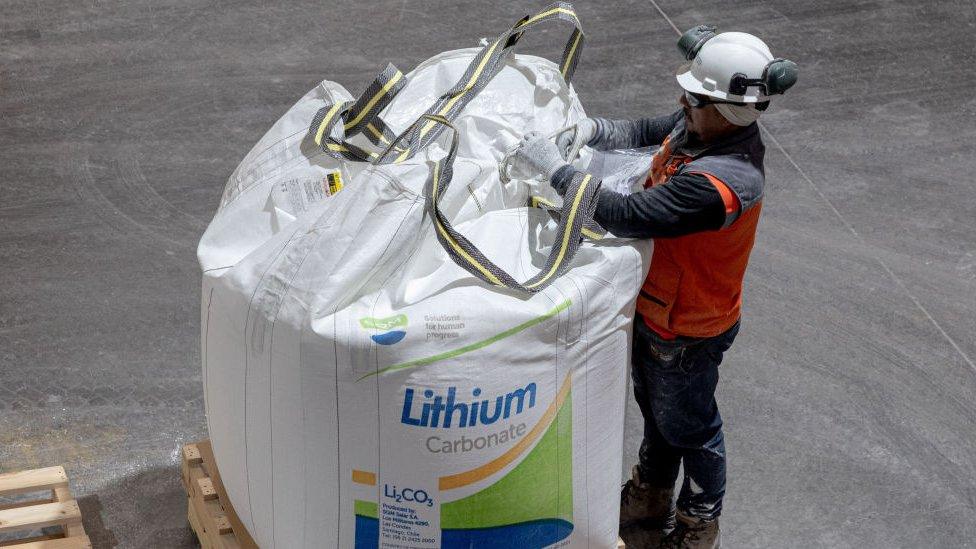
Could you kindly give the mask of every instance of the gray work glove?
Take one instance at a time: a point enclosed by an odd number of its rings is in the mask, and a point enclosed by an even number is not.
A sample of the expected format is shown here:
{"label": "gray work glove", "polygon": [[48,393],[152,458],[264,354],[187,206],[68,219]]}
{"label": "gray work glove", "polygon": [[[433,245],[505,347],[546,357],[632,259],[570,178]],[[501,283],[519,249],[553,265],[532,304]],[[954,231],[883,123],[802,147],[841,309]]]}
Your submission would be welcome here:
{"label": "gray work glove", "polygon": [[573,144],[578,137],[583,145],[587,145],[595,136],[597,129],[597,124],[592,118],[586,118],[577,122],[574,130],[569,130],[559,134],[556,138],[556,144],[559,151],[565,160],[570,160],[569,155]]}
{"label": "gray work glove", "polygon": [[516,163],[523,171],[541,174],[547,181],[551,181],[552,177],[559,169],[567,164],[561,155],[555,144],[539,132],[532,132],[524,136],[514,157]]}

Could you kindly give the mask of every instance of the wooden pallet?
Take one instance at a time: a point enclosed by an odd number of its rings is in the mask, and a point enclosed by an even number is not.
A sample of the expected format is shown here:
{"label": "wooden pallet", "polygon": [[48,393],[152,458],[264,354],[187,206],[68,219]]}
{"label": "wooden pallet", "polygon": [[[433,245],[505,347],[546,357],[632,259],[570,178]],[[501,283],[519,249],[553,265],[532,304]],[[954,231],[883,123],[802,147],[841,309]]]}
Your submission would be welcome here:
{"label": "wooden pallet", "polygon": [[257,545],[244,527],[230,503],[219,474],[209,440],[183,445],[182,474],[182,483],[187,494],[188,520],[203,549],[257,549]]}
{"label": "wooden pallet", "polygon": [[[182,474],[182,481],[188,497],[188,520],[204,549],[216,548],[225,549],[259,549],[243,526],[230,503],[223,486],[213,455],[209,440],[183,445]],[[624,542],[618,539],[617,549],[625,549]]]}
{"label": "wooden pallet", "polygon": [[[0,497],[42,492],[44,496],[8,503],[0,503],[0,534],[20,533],[26,537],[0,541],[0,546],[21,549],[91,549],[91,543],[83,528],[81,512],[77,502],[72,498],[65,470],[60,466],[0,474]],[[57,526],[60,531],[41,535],[29,536],[32,532]]]}

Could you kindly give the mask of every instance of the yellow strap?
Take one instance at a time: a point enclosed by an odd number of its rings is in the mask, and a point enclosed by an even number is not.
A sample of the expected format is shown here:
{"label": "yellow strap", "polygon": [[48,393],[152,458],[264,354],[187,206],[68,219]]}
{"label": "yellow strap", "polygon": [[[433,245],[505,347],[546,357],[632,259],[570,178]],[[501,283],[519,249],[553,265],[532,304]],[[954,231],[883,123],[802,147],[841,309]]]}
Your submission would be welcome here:
{"label": "yellow strap", "polygon": [[582,33],[578,33],[571,48],[564,64],[561,69],[561,73],[565,79],[568,69],[571,63],[575,53],[577,47],[582,37]]}
{"label": "yellow strap", "polygon": [[391,87],[403,77],[402,73],[398,70],[394,76],[372,97],[368,103],[364,106],[353,120],[345,124],[345,129],[349,129],[356,125],[386,93],[388,93]]}
{"label": "yellow strap", "polygon": [[[473,74],[469,79],[464,88],[449,100],[445,105],[436,115],[443,115],[450,111],[450,110],[457,101],[474,86],[484,69],[487,62],[491,57],[494,50],[500,42],[496,41],[489,48]],[[422,128],[419,136],[418,141],[423,139],[424,137],[435,124],[434,120],[429,120]],[[398,163],[405,159],[411,149],[407,149],[394,161]]]}
{"label": "yellow strap", "polygon": [[323,134],[329,123],[334,116],[344,104],[344,102],[336,102],[327,113],[323,119],[316,133],[314,142],[321,147]]}
{"label": "yellow strap", "polygon": [[506,286],[499,279],[460,247],[442,225],[439,220],[434,220],[439,231],[451,245],[453,249],[480,272],[493,284],[499,286]]}
{"label": "yellow strap", "polygon": [[376,128],[371,124],[373,123],[368,123],[366,127],[375,136],[381,141],[385,143],[389,144],[389,142],[383,134]]}
{"label": "yellow strap", "polygon": [[531,196],[530,201],[531,207],[537,208],[541,204],[552,207],[555,207],[555,205],[543,197],[539,196]]}
{"label": "yellow strap", "polygon": [[[550,207],[555,207],[555,205],[541,196],[530,196],[530,206],[534,208],[538,208],[540,203]],[[582,234],[590,239],[597,240],[604,238],[605,236],[584,227],[581,230]]]}
{"label": "yellow strap", "polygon": [[[538,281],[525,287],[531,288],[538,286],[547,280],[555,273],[562,261],[569,243],[571,232],[567,230],[564,235],[558,256],[547,274]],[[587,174],[584,178],[580,185],[570,210],[566,225],[568,227],[572,226],[576,214],[584,193],[586,187],[591,179],[591,175]]]}
{"label": "yellow strap", "polygon": [[523,22],[515,27],[517,29],[535,22],[541,19],[557,13],[564,13],[572,17],[578,26],[581,26],[577,16],[574,11],[562,7],[558,7],[536,15]]}
{"label": "yellow strap", "polygon": [[[466,252],[446,230],[438,218],[434,218],[436,227],[445,240],[450,244],[455,251],[480,272],[492,283],[499,286],[505,285],[492,273]],[[439,187],[439,175],[441,162],[437,162],[434,167],[433,182],[433,199],[436,204]]]}
{"label": "yellow strap", "polygon": [[[463,89],[448,101],[438,114],[443,115],[450,111],[454,104],[468,92],[474,86],[484,69],[494,50],[500,42],[496,40],[490,47]],[[562,7],[558,7],[538,14],[519,24],[515,28],[520,28],[557,13],[564,13],[572,17],[577,26],[581,25],[574,11]],[[583,33],[579,33],[575,40],[562,70],[564,77]],[[419,136],[421,141],[434,125],[434,121],[430,121],[422,127]],[[411,149],[407,149],[393,161],[399,163],[406,159]]]}
{"label": "yellow strap", "polygon": [[395,159],[394,163],[399,163],[406,159],[411,149],[409,148],[408,148],[403,150],[402,154]]}

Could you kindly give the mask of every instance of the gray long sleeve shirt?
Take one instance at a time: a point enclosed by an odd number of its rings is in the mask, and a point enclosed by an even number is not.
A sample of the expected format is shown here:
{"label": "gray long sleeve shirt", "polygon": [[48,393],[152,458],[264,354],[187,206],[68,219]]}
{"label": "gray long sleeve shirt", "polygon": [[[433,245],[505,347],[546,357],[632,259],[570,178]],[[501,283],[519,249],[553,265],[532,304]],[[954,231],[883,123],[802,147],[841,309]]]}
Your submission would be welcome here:
{"label": "gray long sleeve shirt", "polygon": [[[717,189],[706,177],[698,174],[677,174],[662,184],[626,196],[607,189],[600,190],[595,218],[599,224],[615,235],[622,237],[643,238],[657,238],[676,237],[707,230],[717,230],[725,224],[725,205]],[[639,148],[661,144],[683,116],[680,110],[671,115],[633,120],[618,120],[596,119],[596,133],[587,145],[598,150]],[[568,164],[557,171],[551,179],[552,186],[561,196],[577,170]]]}

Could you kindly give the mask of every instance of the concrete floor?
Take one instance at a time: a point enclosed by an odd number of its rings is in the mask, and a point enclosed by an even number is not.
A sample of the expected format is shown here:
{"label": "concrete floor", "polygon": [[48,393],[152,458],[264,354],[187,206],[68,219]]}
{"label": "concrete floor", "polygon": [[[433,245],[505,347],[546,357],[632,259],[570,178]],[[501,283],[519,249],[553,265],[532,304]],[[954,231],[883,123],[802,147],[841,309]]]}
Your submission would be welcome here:
{"label": "concrete floor", "polygon": [[[755,33],[801,66],[800,83],[764,116],[768,196],[746,288],[743,330],[724,367],[719,397],[726,420],[731,476],[723,521],[726,547],[976,547],[976,197],[973,193],[976,63],[976,5],[971,1],[725,0],[577,2],[589,40],[577,73],[576,88],[591,115],[631,117],[669,112],[675,105],[676,31],[704,21]],[[191,547],[195,541],[186,526],[177,465],[180,444],[205,437],[199,360],[199,281],[194,247],[217,204],[224,181],[251,145],[296,99],[324,77],[358,91],[388,60],[406,69],[441,50],[473,45],[542,3],[502,2],[230,2],[167,0],[65,2],[9,0],[0,5],[0,471],[64,463],[81,498],[88,530],[98,547]],[[639,443],[640,418],[634,405],[628,411],[628,453]],[[551,43],[534,50],[555,56],[560,48]]]}

